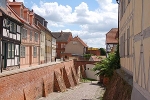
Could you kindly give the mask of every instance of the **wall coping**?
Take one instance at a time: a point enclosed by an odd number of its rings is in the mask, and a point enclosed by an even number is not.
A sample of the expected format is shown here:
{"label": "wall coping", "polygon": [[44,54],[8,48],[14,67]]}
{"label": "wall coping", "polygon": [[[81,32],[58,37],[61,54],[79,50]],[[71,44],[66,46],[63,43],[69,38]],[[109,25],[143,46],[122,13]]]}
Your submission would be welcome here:
{"label": "wall coping", "polygon": [[17,69],[9,71],[7,71],[0,73],[0,78],[12,75],[25,72],[38,69],[45,67],[47,67],[51,65],[51,68],[53,64],[54,65],[65,62],[71,61],[73,60],[69,60],[67,61],[54,62],[44,63],[46,64],[37,65],[33,67],[29,67]]}

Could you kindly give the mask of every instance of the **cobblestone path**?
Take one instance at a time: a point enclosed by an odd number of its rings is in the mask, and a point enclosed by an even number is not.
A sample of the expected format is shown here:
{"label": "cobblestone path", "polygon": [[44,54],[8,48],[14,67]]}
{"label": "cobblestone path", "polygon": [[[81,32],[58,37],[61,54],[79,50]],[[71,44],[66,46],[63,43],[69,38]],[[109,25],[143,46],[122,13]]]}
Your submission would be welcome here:
{"label": "cobblestone path", "polygon": [[105,90],[103,89],[105,88],[97,84],[97,81],[91,81],[93,82],[82,83],[71,89],[69,89],[65,92],[62,92],[58,93],[54,92],[48,95],[49,96],[45,98],[41,98],[38,100],[100,100],[101,96],[102,97]]}

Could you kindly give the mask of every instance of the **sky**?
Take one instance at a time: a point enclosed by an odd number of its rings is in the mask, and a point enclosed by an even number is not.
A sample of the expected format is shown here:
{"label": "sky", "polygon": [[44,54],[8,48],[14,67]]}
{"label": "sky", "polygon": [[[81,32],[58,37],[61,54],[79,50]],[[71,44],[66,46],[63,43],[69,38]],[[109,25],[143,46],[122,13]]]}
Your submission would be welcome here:
{"label": "sky", "polygon": [[[117,10],[118,6],[116,2],[116,0],[17,0],[15,1],[24,2],[24,5],[31,10],[32,8],[33,10],[33,11],[44,18],[48,21],[48,28],[53,32],[60,32],[61,30],[65,32],[72,32],[73,37],[78,35],[89,47],[101,48],[101,47],[105,48],[106,47],[105,45],[106,33],[113,28],[117,28],[118,17],[117,13],[118,14]],[[9,0],[11,1],[13,0]]]}

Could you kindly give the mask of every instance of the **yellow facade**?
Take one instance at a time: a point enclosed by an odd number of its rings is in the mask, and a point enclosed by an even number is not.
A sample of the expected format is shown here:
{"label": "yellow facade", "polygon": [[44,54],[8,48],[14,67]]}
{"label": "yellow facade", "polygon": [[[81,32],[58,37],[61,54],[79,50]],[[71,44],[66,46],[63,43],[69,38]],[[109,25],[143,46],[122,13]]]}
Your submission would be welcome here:
{"label": "yellow facade", "polygon": [[[121,57],[120,61],[122,68],[126,71],[133,76],[133,85],[136,90],[142,95],[145,99],[141,99],[143,100],[150,98],[150,49],[149,45],[150,41],[150,11],[149,13],[150,5],[150,0],[120,0],[119,9],[119,35],[120,55]],[[135,91],[134,90],[132,96],[135,100],[134,95]],[[139,100],[141,100],[140,99],[136,99]]]}
{"label": "yellow facade", "polygon": [[48,31],[46,31],[45,40],[46,41],[45,46],[45,51],[46,57],[45,55],[46,61],[47,62],[51,62],[52,58],[52,37],[50,32]]}

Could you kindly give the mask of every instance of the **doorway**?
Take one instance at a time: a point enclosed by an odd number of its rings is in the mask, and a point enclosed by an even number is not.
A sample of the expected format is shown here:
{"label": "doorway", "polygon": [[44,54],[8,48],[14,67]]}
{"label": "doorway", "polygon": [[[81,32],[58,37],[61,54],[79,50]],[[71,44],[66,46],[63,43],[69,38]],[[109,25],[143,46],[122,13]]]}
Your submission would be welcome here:
{"label": "doorway", "polygon": [[6,69],[7,65],[7,58],[8,54],[7,56],[8,48],[8,44],[7,46],[8,43],[4,41],[3,40],[2,47],[3,45],[2,54],[2,68],[5,69]]}

